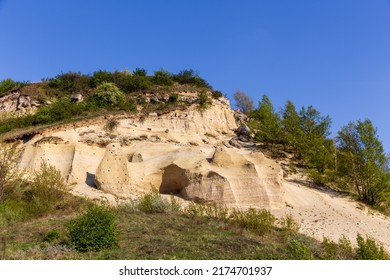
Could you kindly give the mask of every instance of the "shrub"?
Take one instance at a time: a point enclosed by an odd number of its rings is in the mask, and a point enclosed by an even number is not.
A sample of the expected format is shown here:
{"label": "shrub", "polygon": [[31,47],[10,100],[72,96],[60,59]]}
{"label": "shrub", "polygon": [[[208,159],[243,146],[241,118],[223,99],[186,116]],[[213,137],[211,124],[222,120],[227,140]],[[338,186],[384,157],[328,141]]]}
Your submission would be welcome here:
{"label": "shrub", "polygon": [[212,92],[212,97],[215,99],[219,99],[217,98],[223,97],[223,93],[220,91],[216,90]]}
{"label": "shrub", "polygon": [[2,80],[0,83],[0,96],[5,93],[9,91],[15,87],[18,84],[10,78],[9,78]]}
{"label": "shrub", "polygon": [[173,80],[171,79],[171,75],[168,71],[164,70],[154,71],[154,75],[152,78],[153,83],[159,85],[167,86],[171,86],[173,84]]}
{"label": "shrub", "polygon": [[200,91],[197,96],[198,98],[199,109],[201,110],[205,110],[205,109],[209,108],[212,103],[209,97],[205,91]]}
{"label": "shrub", "polygon": [[89,85],[92,87],[96,87],[102,83],[104,82],[108,82],[110,83],[114,82],[113,74],[110,72],[104,70],[100,70],[95,72],[94,72],[92,77],[91,77]]}
{"label": "shrub", "polygon": [[333,241],[329,240],[329,239],[324,237],[322,244],[324,247],[324,253],[325,259],[330,260],[334,260],[338,259],[338,251],[339,253],[338,246],[339,248],[338,244]]}
{"label": "shrub", "polygon": [[199,87],[209,87],[208,83],[203,79],[200,77],[199,76],[197,72],[191,69],[189,70],[184,70],[180,71],[177,75],[172,75],[172,80],[181,84],[192,84]]}
{"label": "shrub", "polygon": [[146,70],[142,68],[137,68],[133,71],[133,75],[135,76],[146,77],[147,75],[147,70]]}
{"label": "shrub", "polygon": [[49,88],[57,88],[68,93],[79,92],[87,92],[90,86],[90,77],[86,75],[83,75],[79,72],[66,72],[68,73],[63,73],[59,75],[52,79],[50,79],[48,84]]}
{"label": "shrub", "polygon": [[289,214],[279,220],[281,221],[279,222],[282,228],[288,231],[297,233],[299,231],[300,227],[299,223],[298,222],[294,220],[293,216],[290,214]]}
{"label": "shrub", "polygon": [[234,223],[243,228],[245,228],[253,231],[259,235],[263,237],[266,233],[270,233],[273,229],[276,218],[267,210],[263,209],[259,210],[251,208],[246,211],[239,210],[235,209],[231,212],[229,219]]}
{"label": "shrub", "polygon": [[109,206],[102,204],[104,205],[93,205],[88,208],[86,212],[80,215],[68,223],[69,239],[70,244],[74,246],[75,249],[81,252],[92,251],[100,251],[104,249],[109,249],[118,246],[118,234],[115,222],[115,215],[113,210]]}
{"label": "shrub", "polygon": [[137,204],[137,209],[145,213],[165,213],[169,211],[170,207],[170,203],[163,198],[161,196],[156,188],[152,188],[151,192],[146,194],[142,197],[139,200]]}
{"label": "shrub", "polygon": [[349,239],[344,235],[342,235],[339,240],[338,243],[339,254],[341,258],[346,259],[352,259],[353,257],[353,250],[352,245]]}
{"label": "shrub", "polygon": [[359,234],[357,236],[357,244],[358,246],[356,252],[356,259],[367,260],[386,260],[389,258],[387,254],[384,250],[383,246],[378,245],[374,240],[367,237],[366,240]]}
{"label": "shrub", "polygon": [[114,106],[124,102],[125,98],[125,96],[123,92],[114,84],[112,83],[104,82],[98,86],[94,95],[100,106],[101,107],[107,106],[114,105]]}
{"label": "shrub", "polygon": [[298,240],[294,239],[288,244],[287,248],[293,260],[310,260],[312,259],[312,255],[309,248],[302,242]]}
{"label": "shrub", "polygon": [[169,97],[169,103],[176,103],[179,97],[180,96],[176,93],[172,93]]}
{"label": "shrub", "polygon": [[39,171],[34,172],[32,180],[29,191],[25,193],[27,201],[30,203],[30,211],[33,215],[40,216],[46,214],[57,207],[62,201],[65,195],[65,184],[63,179],[59,170],[45,162],[42,162]]}
{"label": "shrub", "polygon": [[10,145],[0,144],[0,203],[6,199],[14,196],[18,189],[22,181],[21,178],[21,174],[18,168],[18,162],[20,154],[15,145]]}

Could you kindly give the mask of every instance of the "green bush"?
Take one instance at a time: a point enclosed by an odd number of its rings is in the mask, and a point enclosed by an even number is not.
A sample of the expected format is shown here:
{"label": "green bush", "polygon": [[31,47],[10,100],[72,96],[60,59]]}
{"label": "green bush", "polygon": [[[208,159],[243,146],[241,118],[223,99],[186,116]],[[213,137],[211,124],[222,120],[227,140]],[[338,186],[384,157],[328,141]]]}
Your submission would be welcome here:
{"label": "green bush", "polygon": [[17,195],[17,193],[22,181],[22,175],[18,168],[18,164],[20,153],[16,147],[16,145],[9,145],[0,143],[0,203],[5,200],[13,197]]}
{"label": "green bush", "polygon": [[212,97],[215,99],[219,99],[217,98],[223,97],[223,93],[220,91],[216,90],[212,92]]}
{"label": "green bush", "polygon": [[59,170],[45,162],[42,162],[39,171],[34,172],[30,186],[30,190],[25,192],[26,199],[29,203],[29,209],[30,213],[36,216],[41,216],[47,214],[61,204],[64,198],[65,194],[65,183],[63,179]]}
{"label": "green bush", "polygon": [[148,193],[141,197],[138,202],[137,205],[138,210],[139,210],[145,213],[165,213],[169,211],[170,209],[170,203],[161,196],[156,188],[152,188],[151,192]]}
{"label": "green bush", "polygon": [[0,96],[14,88],[17,84],[17,83],[10,78],[9,78],[2,80],[0,83]]}
{"label": "green bush", "polygon": [[251,208],[246,211],[239,210],[235,209],[231,212],[229,219],[234,223],[243,228],[248,229],[256,233],[261,236],[263,236],[268,233],[272,232],[276,218],[267,210],[263,209],[259,210]]}
{"label": "green bush", "polygon": [[102,83],[104,82],[108,82],[110,83],[114,82],[113,74],[110,72],[104,70],[100,70],[95,72],[94,72],[92,77],[91,78],[89,83],[90,87],[96,87]]}
{"label": "green bush", "polygon": [[296,233],[299,231],[300,227],[299,223],[296,221],[295,220],[291,214],[289,214],[284,217],[280,219],[279,223],[282,228],[283,229],[292,232]]}
{"label": "green bush", "polygon": [[66,72],[68,73],[63,73],[59,75],[52,79],[49,79],[48,87],[51,88],[56,88],[68,93],[81,92],[87,92],[90,87],[90,83],[91,77],[84,75],[79,72]]}
{"label": "green bush", "polygon": [[384,250],[383,246],[378,245],[374,240],[367,237],[366,240],[359,234],[357,236],[357,244],[358,246],[356,252],[356,259],[367,260],[387,260],[389,257],[385,251]]}
{"label": "green bush", "polygon": [[324,237],[322,244],[324,248],[324,255],[325,259],[330,260],[334,260],[339,259],[339,254],[338,256],[339,250],[339,245],[335,242]]}
{"label": "green bush", "polygon": [[291,241],[290,242],[287,247],[288,250],[292,259],[297,260],[310,260],[312,259],[312,255],[309,248],[302,242],[298,240],[295,239]]}
{"label": "green bush", "polygon": [[176,93],[172,93],[169,97],[169,103],[176,103],[178,101],[179,95]]}
{"label": "green bush", "polygon": [[164,70],[154,71],[154,75],[152,78],[153,83],[157,85],[170,86],[173,84],[172,76],[168,71]]}
{"label": "green bush", "polygon": [[101,107],[113,105],[114,106],[124,102],[125,98],[125,96],[123,92],[113,83],[103,82],[97,88],[95,94],[94,92],[94,96],[98,102],[98,103]]}
{"label": "green bush", "polygon": [[147,75],[147,70],[146,70],[142,68],[137,68],[133,71],[133,75],[135,76],[146,77]]}
{"label": "green bush", "polygon": [[100,251],[104,249],[109,249],[118,246],[118,233],[115,221],[115,215],[113,210],[108,205],[92,205],[85,212],[69,222],[68,224],[69,242],[77,250],[81,252],[92,251]]}
{"label": "green bush", "polygon": [[204,110],[210,107],[212,103],[209,97],[205,91],[200,91],[197,96],[198,98],[199,109],[202,110]]}
{"label": "green bush", "polygon": [[200,77],[199,76],[197,72],[191,69],[189,70],[183,70],[178,73],[179,74],[173,75],[172,76],[172,80],[181,84],[191,84],[200,87],[210,87],[208,83],[203,79]]}

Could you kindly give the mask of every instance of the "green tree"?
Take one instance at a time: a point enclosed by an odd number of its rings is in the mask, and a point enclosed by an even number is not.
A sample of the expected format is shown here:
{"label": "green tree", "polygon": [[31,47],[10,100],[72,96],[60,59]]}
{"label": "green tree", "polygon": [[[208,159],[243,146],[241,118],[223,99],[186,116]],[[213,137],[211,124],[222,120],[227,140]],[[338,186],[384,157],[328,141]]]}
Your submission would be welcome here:
{"label": "green tree", "polygon": [[271,101],[267,95],[263,95],[262,99],[259,103],[258,109],[254,110],[250,115],[252,120],[250,125],[253,129],[257,131],[255,135],[255,139],[260,142],[273,145],[282,141],[282,130],[281,121],[279,116],[276,112]]}
{"label": "green tree", "polygon": [[254,107],[253,100],[244,92],[237,90],[234,95],[235,105],[239,110],[245,114],[248,114],[254,110]]}
{"label": "green tree", "polygon": [[307,108],[303,107],[299,112],[300,126],[300,130],[302,134],[297,145],[297,149],[301,156],[306,162],[309,168],[313,168],[318,172],[322,174],[324,173],[326,169],[333,168],[334,148],[333,140],[327,138],[330,134],[331,120],[329,116],[322,116],[320,112],[316,110],[312,105]]}
{"label": "green tree", "polygon": [[351,122],[342,128],[338,133],[337,140],[338,148],[340,152],[339,158],[340,166],[339,172],[350,180],[349,181],[355,188],[360,200],[370,205],[375,205],[387,198],[390,192],[388,165],[388,159],[384,152],[383,146],[378,137],[376,129],[370,120],[367,119],[363,121]]}
{"label": "green tree", "polygon": [[296,110],[295,106],[292,101],[287,101],[286,105],[282,111],[282,121],[281,121],[285,137],[285,140],[288,145],[295,149],[298,147],[300,142],[303,138],[303,132],[301,128],[301,121],[299,116]]}

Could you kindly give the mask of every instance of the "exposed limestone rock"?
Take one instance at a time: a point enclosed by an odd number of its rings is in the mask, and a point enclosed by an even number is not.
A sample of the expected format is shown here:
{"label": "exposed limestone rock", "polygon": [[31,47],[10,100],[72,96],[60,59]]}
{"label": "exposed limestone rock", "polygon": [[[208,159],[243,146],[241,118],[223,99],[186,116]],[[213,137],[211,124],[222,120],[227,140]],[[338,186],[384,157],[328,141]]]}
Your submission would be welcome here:
{"label": "exposed limestone rock", "polygon": [[225,146],[218,146],[215,150],[215,151],[212,158],[212,163],[222,167],[230,166],[234,164],[230,155],[227,151]]}
{"label": "exposed limestone rock", "polygon": [[195,170],[182,168],[174,163],[164,168],[164,171],[160,188],[160,192],[164,194],[172,194],[177,195],[187,200],[206,201],[213,201],[219,203],[235,204],[234,196],[231,190],[230,185],[226,178],[213,171],[207,171],[203,173]]}
{"label": "exposed limestone rock", "polygon": [[119,143],[112,143],[107,145],[105,155],[100,163],[95,175],[95,183],[97,188],[109,193],[113,194],[119,197],[125,197],[125,191],[129,188],[130,178],[129,173],[127,167],[127,160],[122,151],[121,147]]}

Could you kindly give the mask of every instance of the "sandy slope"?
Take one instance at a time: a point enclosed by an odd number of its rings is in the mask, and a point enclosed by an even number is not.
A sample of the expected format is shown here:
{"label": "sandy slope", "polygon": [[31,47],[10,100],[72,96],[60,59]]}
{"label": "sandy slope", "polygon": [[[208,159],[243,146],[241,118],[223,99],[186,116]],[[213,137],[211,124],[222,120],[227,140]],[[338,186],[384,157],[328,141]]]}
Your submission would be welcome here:
{"label": "sandy slope", "polygon": [[357,233],[373,238],[383,244],[385,249],[390,253],[390,219],[374,211],[369,210],[361,204],[335,192],[324,190],[310,188],[305,186],[298,181],[287,178],[284,184],[285,190],[285,198],[286,208],[271,210],[277,217],[281,217],[289,213],[291,213],[295,219],[300,222],[301,227],[300,232],[320,240],[326,237],[336,241],[343,235],[347,236],[355,245]]}

